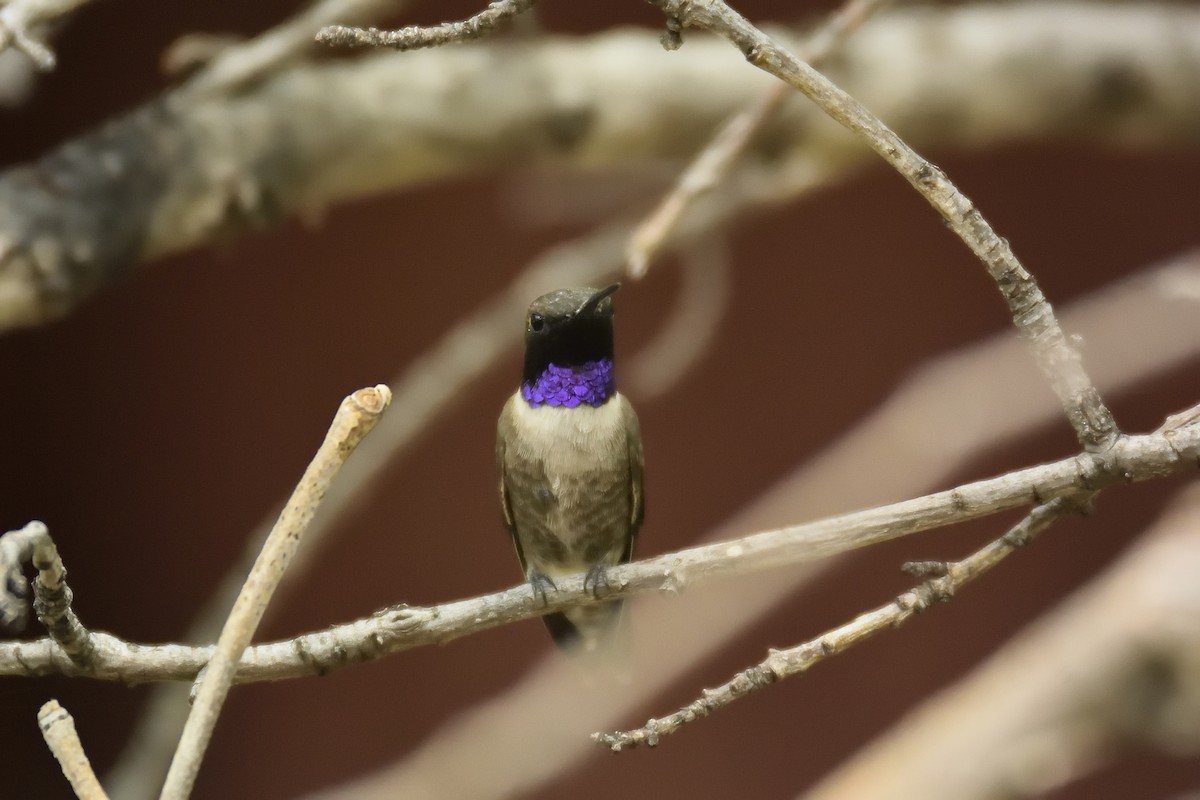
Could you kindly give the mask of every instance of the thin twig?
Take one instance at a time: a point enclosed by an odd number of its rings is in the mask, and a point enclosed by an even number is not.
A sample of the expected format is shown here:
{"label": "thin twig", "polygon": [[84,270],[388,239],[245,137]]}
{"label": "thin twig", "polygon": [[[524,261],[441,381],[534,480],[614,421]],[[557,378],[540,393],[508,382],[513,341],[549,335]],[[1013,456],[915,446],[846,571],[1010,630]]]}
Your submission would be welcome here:
{"label": "thin twig", "polygon": [[1056,796],[1060,787],[1071,784],[1126,754],[1131,747],[1157,746],[1176,759],[1200,752],[1200,683],[1196,679],[1200,636],[1200,484],[1193,484],[1174,498],[1162,516],[1136,537],[1111,567],[1016,635],[959,681],[935,694],[801,795],[806,800],[983,800]]}
{"label": "thin twig", "polygon": [[[1027,505],[1047,503],[1059,497],[1098,491],[1114,483],[1136,482],[1200,468],[1200,423],[1149,434],[1123,437],[1103,457],[1086,453],[889,505],[693,548],[609,569],[609,590],[599,601],[652,592],[671,596],[691,585],[719,576],[742,575],[828,557],[839,553]],[[535,598],[524,583],[503,591],[429,607],[397,606],[321,632],[247,649],[239,663],[227,667],[238,682],[273,680],[319,674],[415,647],[444,642],[520,620],[598,602],[580,575],[556,580],[558,592],[544,602]],[[105,634],[93,633],[95,652],[93,669],[83,674],[60,656],[52,640],[0,644],[0,675],[40,675],[57,673],[130,682],[192,679],[208,663],[213,648],[178,645],[135,646]]]}
{"label": "thin twig", "polygon": [[1017,329],[1027,341],[1038,364],[1057,395],[1081,444],[1090,452],[1104,451],[1121,435],[1112,416],[1083,367],[1079,353],[1066,338],[1050,306],[1031,274],[1021,265],[1006,240],[999,237],[972,202],[958,190],[941,169],[919,155],[862,104],[776,42],[720,0],[650,0],[667,15],[669,31],[673,24],[702,27],[723,36],[740,49],[751,64],[774,75],[803,93],[832,118],[860,136],[921,193],[984,264],[1005,299]]}
{"label": "thin twig", "polygon": [[168,772],[161,797],[165,800],[183,800],[189,796],[217,719],[234,677],[238,663],[249,644],[270,600],[331,482],[357,445],[375,425],[390,402],[391,394],[386,385],[357,391],[343,400],[324,440],[280,515],[233,606],[211,658],[205,665],[196,698]]}
{"label": "thin twig", "polygon": [[335,46],[376,47],[390,47],[402,51],[432,47],[478,39],[490,34],[498,24],[525,12],[534,6],[538,0],[493,0],[485,10],[463,21],[449,22],[430,27],[410,26],[398,30],[386,31],[371,27],[366,29],[341,25],[332,25],[322,28],[316,35],[316,42]]}
{"label": "thin twig", "polygon": [[[754,135],[778,110],[792,93],[788,84],[778,83],[769,87],[749,106],[729,118],[709,143],[682,172],[671,190],[639,225],[631,237],[627,252],[627,275],[638,280],[645,275],[680,219],[694,203],[720,185],[748,147]],[[810,35],[801,47],[802,54],[810,64],[818,64],[828,58],[845,39],[873,14],[888,4],[891,0],[850,0]]]}
{"label": "thin twig", "polygon": [[9,0],[0,10],[0,52],[11,44],[23,52],[43,71],[50,71],[56,66],[56,58],[52,50],[31,32],[35,27],[52,22],[68,14],[89,0]]}
{"label": "thin twig", "polygon": [[76,667],[85,672],[91,668],[94,649],[90,632],[84,627],[71,608],[74,593],[66,583],[66,571],[46,526],[41,521],[30,521],[23,528],[0,535],[0,576],[3,580],[3,589],[0,593],[0,627],[20,630],[25,626],[28,615],[28,583],[23,574],[24,564],[32,564],[39,572],[33,583],[34,599],[33,608],[38,619],[46,628],[51,638]]}
{"label": "thin twig", "polygon": [[905,565],[906,571],[935,575],[886,604],[860,615],[851,621],[802,644],[782,650],[772,649],[765,660],[740,672],[718,688],[704,690],[700,698],[664,718],[648,720],[642,727],[623,731],[592,733],[592,740],[617,752],[640,745],[656,746],[663,735],[673,733],[684,724],[705,717],[743,697],[784,679],[805,673],[814,665],[886,630],[894,628],[938,602],[948,601],[967,583],[985,573],[1017,549],[1024,546],[1079,501],[1064,496],[1039,506],[1003,535],[965,558],[955,562],[926,562]]}
{"label": "thin twig", "polygon": [[41,707],[37,717],[40,730],[47,745],[58,762],[79,800],[107,800],[107,796],[97,778],[82,746],[72,716],[55,700],[50,700]]}

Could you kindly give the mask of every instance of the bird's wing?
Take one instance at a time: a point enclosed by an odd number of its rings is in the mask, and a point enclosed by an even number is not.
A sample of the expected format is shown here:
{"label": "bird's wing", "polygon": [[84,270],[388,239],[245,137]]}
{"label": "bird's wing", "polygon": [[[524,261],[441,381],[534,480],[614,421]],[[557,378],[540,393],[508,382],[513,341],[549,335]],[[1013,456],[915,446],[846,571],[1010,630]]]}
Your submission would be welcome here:
{"label": "bird's wing", "polygon": [[643,448],[637,415],[629,401],[622,396],[622,412],[626,434],[629,467],[631,508],[630,535],[624,558],[626,562],[632,560],[635,542],[644,517],[644,493],[643,488],[644,472]]}
{"label": "bird's wing", "polygon": [[499,493],[505,525],[510,534],[516,550],[523,574],[527,573],[527,564],[516,529],[515,518],[512,511],[507,483],[505,451],[505,443],[510,438],[513,429],[512,414],[512,398],[503,407],[497,427],[496,454],[499,477]]}

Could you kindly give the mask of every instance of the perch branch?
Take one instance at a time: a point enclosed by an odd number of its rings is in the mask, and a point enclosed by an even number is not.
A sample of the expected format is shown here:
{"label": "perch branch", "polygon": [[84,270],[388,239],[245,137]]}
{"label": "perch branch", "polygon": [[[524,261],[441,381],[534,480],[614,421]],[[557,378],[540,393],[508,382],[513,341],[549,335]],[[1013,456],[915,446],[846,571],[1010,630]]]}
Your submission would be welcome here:
{"label": "perch branch", "polygon": [[66,582],[66,571],[46,526],[38,521],[32,521],[20,529],[0,536],[0,573],[4,581],[4,590],[0,595],[0,627],[19,630],[25,626],[28,616],[28,583],[22,572],[25,564],[32,564],[38,573],[33,585],[35,614],[58,646],[74,665],[83,670],[90,669],[93,651],[91,634],[78,619],[71,607],[73,594]]}
{"label": "perch branch", "polygon": [[9,0],[0,9],[0,52],[11,45],[22,51],[43,71],[52,70],[57,62],[53,51],[33,33],[35,28],[57,20],[69,14],[89,0]]}
{"label": "perch branch", "polygon": [[[705,36],[667,58],[643,31],[615,31],[584,38],[540,38],[519,49],[483,44],[291,67],[229,97],[178,90],[33,162],[0,172],[0,329],[40,324],[63,315],[93,291],[125,277],[140,262],[256,229],[286,215],[317,210],[333,202],[452,176],[524,163],[595,169],[686,157],[703,147],[709,132],[766,87],[764,74],[732,67],[731,49]],[[914,143],[964,149],[1029,139],[1193,147],[1200,139],[1200,99],[1189,64],[1200,62],[1200,11],[1182,5],[1015,3],[889,12],[870,20],[838,51],[839,79]],[[826,176],[847,174],[868,155],[857,141],[807,103],[791,103],[769,122],[745,162],[774,187],[757,201],[784,200],[812,186],[807,176],[796,185],[792,167],[800,160],[819,167]],[[1095,102],[1115,85],[1130,87],[1117,106]],[[705,92],[676,92],[677,86],[705,86]],[[996,104],[995,97],[1020,97],[1021,103]]]}
{"label": "perch branch", "polygon": [[[643,278],[687,209],[722,183],[748,147],[753,137],[792,94],[786,83],[776,83],[763,92],[753,103],[728,119],[713,138],[682,172],[670,191],[638,226],[631,237],[627,250],[627,274],[634,279]],[[869,17],[888,4],[891,0],[850,0],[805,40],[801,50],[808,63],[815,65],[825,60]]]}
{"label": "perch branch", "polygon": [[348,457],[376,424],[392,396],[386,385],[357,391],[343,400],[325,438],[271,531],[237,599],[200,678],[196,696],[166,778],[161,797],[165,800],[185,800],[190,794],[204,754],[243,653],[248,646],[272,596],[329,486]]}
{"label": "perch branch", "polygon": [[107,796],[97,778],[82,746],[72,715],[55,700],[50,700],[43,705],[37,715],[39,727],[46,742],[79,800],[107,800]]}
{"label": "perch branch", "polygon": [[[640,599],[637,616],[635,662],[654,666],[641,672],[634,683],[606,693],[580,694],[577,672],[551,652],[519,679],[442,725],[411,752],[320,796],[324,798],[437,796],[456,797],[529,795],[595,755],[595,746],[579,731],[615,728],[666,691],[673,692],[688,673],[788,599],[805,589],[843,559],[829,559],[756,575],[753,579],[714,581],[674,601],[652,596]],[[1037,372],[1016,336],[1006,332],[938,356],[911,374],[879,407],[820,454],[789,472],[728,520],[707,531],[705,542],[729,539],[798,519],[810,519],[925,493],[949,481],[990,452],[1051,423],[1060,411],[1050,392],[1012,391],[1037,381]],[[1128,391],[1184,367],[1200,353],[1200,253],[1192,253],[1144,270],[1062,307],[1063,323],[1091,344],[1093,374],[1105,392]]]}
{"label": "perch branch", "polygon": [[[1094,492],[1112,484],[1146,480],[1200,467],[1200,423],[1120,439],[1102,455],[1086,453],[898,503],[685,550],[613,568],[608,574],[611,590],[603,600],[650,592],[674,596],[689,585],[720,576],[740,575],[818,559],[899,537],[1085,491]],[[597,602],[581,576],[557,580],[558,592],[544,604],[533,597],[526,586],[431,607],[392,607],[366,618],[289,640],[248,648],[233,675],[240,682],[281,679],[316,674],[402,650],[450,640],[542,614]],[[94,633],[95,654],[93,668],[85,673],[63,658],[51,640],[0,644],[0,675],[40,675],[58,673],[131,682],[192,679],[209,660],[213,648],[177,645],[133,646],[115,637]]]}
{"label": "perch branch", "polygon": [[905,800],[916,796],[930,800],[984,800],[988,798],[1048,796],[1059,787],[1097,769],[1136,742],[1157,746],[1176,755],[1200,752],[1200,683],[1196,669],[1200,646],[1200,484],[1187,488],[1111,568],[1016,636],[956,684],[939,692],[803,795],[808,800]]}
{"label": "perch branch", "polygon": [[903,175],[941,215],[960,238],[984,264],[1005,299],[1017,329],[1027,341],[1043,373],[1055,391],[1081,444],[1089,451],[1103,451],[1121,435],[1112,416],[1083,367],[1079,353],[1067,339],[1033,276],[1020,264],[1007,241],[997,235],[974,204],[958,190],[941,169],[918,154],[860,102],[776,42],[720,0],[650,0],[669,17],[683,27],[698,26],[723,36],[739,48],[751,64],[781,79],[804,94],[833,119],[863,138],[885,161]]}
{"label": "perch branch", "polygon": [[333,46],[374,47],[389,47],[402,51],[442,46],[449,43],[463,42],[482,38],[492,33],[497,25],[532,8],[538,0],[493,0],[485,10],[463,21],[449,22],[430,27],[410,26],[394,31],[386,31],[375,28],[366,29],[341,25],[333,25],[322,28],[317,34],[316,41]]}
{"label": "perch branch", "polygon": [[1082,499],[1064,496],[1037,507],[1002,536],[963,559],[955,562],[923,562],[905,564],[906,571],[934,575],[891,601],[805,643],[782,650],[772,649],[765,660],[740,672],[717,689],[705,689],[700,698],[664,718],[650,720],[640,728],[622,731],[592,733],[592,740],[617,752],[643,744],[656,747],[663,735],[673,733],[684,724],[705,717],[743,697],[784,679],[805,673],[814,665],[886,630],[897,627],[938,602],[947,602],[967,583],[981,576],[1009,555],[1025,545]]}

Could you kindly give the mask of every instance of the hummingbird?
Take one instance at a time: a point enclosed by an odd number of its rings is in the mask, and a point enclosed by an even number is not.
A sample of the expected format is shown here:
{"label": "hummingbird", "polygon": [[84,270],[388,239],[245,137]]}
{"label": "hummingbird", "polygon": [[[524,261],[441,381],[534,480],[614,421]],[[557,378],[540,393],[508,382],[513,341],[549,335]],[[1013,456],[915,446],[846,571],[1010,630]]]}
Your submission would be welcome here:
{"label": "hummingbird", "polygon": [[[558,577],[585,572],[585,585],[597,598],[607,586],[606,568],[630,561],[644,512],[642,444],[637,416],[630,402],[616,390],[614,377],[613,304],[611,297],[620,287],[619,283],[603,288],[565,288],[545,294],[532,301],[525,319],[524,367],[521,385],[505,404],[499,418],[496,445],[501,508],[526,580],[543,603]],[[544,615],[543,620],[555,643],[566,650],[588,653],[605,651],[623,626],[621,600]]]}

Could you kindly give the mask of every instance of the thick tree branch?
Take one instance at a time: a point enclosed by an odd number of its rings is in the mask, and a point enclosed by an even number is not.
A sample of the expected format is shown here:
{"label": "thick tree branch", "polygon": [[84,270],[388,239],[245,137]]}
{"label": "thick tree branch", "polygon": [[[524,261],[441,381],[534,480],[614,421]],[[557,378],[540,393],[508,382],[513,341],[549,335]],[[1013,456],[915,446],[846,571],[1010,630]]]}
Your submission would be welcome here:
{"label": "thick tree branch", "polygon": [[663,718],[651,719],[639,729],[592,733],[592,740],[616,752],[643,744],[656,747],[663,735],[673,733],[685,724],[703,718],[741,698],[765,688],[778,681],[803,674],[816,664],[886,630],[895,628],[938,602],[946,602],[970,581],[982,575],[1032,539],[1082,500],[1065,496],[1039,506],[1003,535],[960,561],[952,562],[922,562],[905,564],[906,571],[935,575],[892,601],[802,644],[782,650],[772,649],[765,660],[740,672],[717,689],[705,689],[700,698]]}
{"label": "thick tree branch", "polygon": [[1112,445],[1121,432],[1082,364],[1082,357],[1067,338],[1033,276],[1020,264],[1008,243],[993,230],[976,207],[937,166],[922,157],[865,106],[756,27],[721,0],[652,0],[669,18],[681,25],[701,27],[723,36],[740,49],[750,63],[788,83],[813,101],[829,116],[864,139],[887,163],[903,175],[945,219],[949,226],[984,264],[1007,303],[1015,325],[1027,342],[1044,375],[1056,393],[1081,444],[1089,451],[1101,451]]}
{"label": "thick tree branch", "polygon": [[[538,163],[593,168],[686,158],[704,145],[708,133],[765,87],[761,74],[733,67],[721,43],[700,38],[668,58],[643,31],[618,31],[583,39],[546,38],[514,50],[499,43],[398,54],[289,69],[232,97],[179,90],[44,157],[0,174],[0,329],[41,323],[64,314],[91,292],[126,275],[135,263],[260,227],[280,217],[353,197],[505,165]],[[1016,3],[1003,6],[894,12],[869,21],[839,52],[838,79],[908,139],[923,146],[977,147],[1033,137],[1194,146],[1200,139],[1200,106],[1191,65],[1200,60],[1200,12],[1183,6]],[[790,197],[790,167],[800,160],[840,174],[863,161],[862,147],[806,104],[791,104],[763,128],[764,147],[755,154],[776,182],[774,198]],[[995,96],[1020,96],[1023,103],[998,110]],[[1107,101],[1114,85],[1129,87],[1118,104]]]}
{"label": "thick tree branch", "polygon": [[[1200,423],[1122,438],[1102,455],[1086,453],[902,502],[690,549],[613,568],[608,573],[611,590],[604,599],[649,592],[672,595],[693,584],[716,577],[745,574],[822,558],[895,538],[1085,491],[1094,492],[1114,483],[1148,480],[1200,467]],[[394,607],[326,631],[247,649],[234,675],[239,682],[282,679],[317,674],[418,646],[443,642],[542,614],[597,602],[580,577],[557,579],[558,593],[544,604],[532,597],[526,584],[491,594],[430,607]],[[131,645],[115,637],[94,633],[94,666],[85,672],[69,662],[50,639],[27,643],[0,643],[0,675],[64,674],[130,682],[193,679],[211,656],[212,647]]]}
{"label": "thick tree branch", "polygon": [[304,533],[333,480],[351,453],[376,424],[390,402],[391,395],[388,387],[380,385],[355,392],[343,400],[321,445],[281,513],[233,606],[219,638],[199,680],[196,696],[168,772],[161,796],[163,800],[185,800],[190,794],[219,713],[233,681],[238,664],[266,610],[268,604],[299,546]]}

